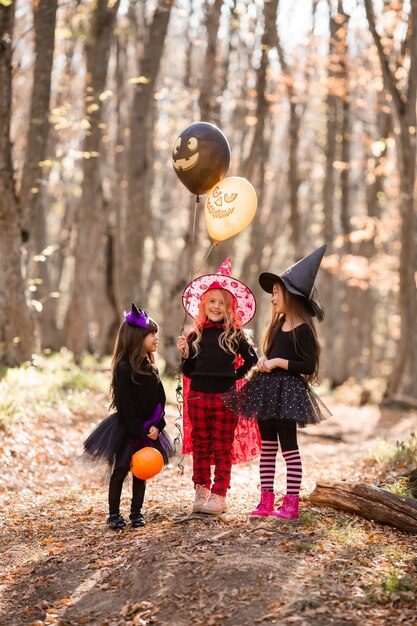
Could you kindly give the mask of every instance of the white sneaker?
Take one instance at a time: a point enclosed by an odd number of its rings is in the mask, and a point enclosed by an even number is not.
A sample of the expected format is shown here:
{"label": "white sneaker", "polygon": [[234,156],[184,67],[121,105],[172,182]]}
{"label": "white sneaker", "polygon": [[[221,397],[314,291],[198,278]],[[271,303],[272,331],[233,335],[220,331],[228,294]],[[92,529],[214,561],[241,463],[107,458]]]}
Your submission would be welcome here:
{"label": "white sneaker", "polygon": [[210,491],[205,486],[201,485],[195,485],[195,499],[194,504],[192,510],[193,513],[202,512],[202,511],[210,496]]}
{"label": "white sneaker", "polygon": [[202,508],[202,512],[207,514],[216,515],[223,513],[227,510],[226,499],[225,497],[217,494],[211,494],[206,504]]}

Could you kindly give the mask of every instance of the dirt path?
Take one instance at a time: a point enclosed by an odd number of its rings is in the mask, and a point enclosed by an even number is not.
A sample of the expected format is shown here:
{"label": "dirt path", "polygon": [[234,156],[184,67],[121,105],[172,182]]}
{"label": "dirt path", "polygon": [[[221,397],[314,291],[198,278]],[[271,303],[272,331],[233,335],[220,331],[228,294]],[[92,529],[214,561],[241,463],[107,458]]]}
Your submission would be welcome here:
{"label": "dirt path", "polygon": [[[0,624],[65,625],[91,624],[103,626],[160,624],[237,626],[258,624],[343,625],[417,624],[415,601],[417,582],[416,538],[351,515],[311,506],[307,498],[319,478],[374,480],[378,470],[365,459],[374,439],[390,432],[391,440],[405,438],[416,426],[416,415],[383,414],[375,407],[354,408],[328,400],[335,417],[325,423],[299,435],[304,464],[302,513],[299,522],[287,523],[272,519],[249,519],[248,512],[257,503],[258,466],[256,462],[234,467],[228,512],[220,518],[189,516],[192,497],[190,460],[186,458],[183,476],[175,466],[148,483],[145,511],[147,526],[141,530],[110,531],[106,526],[106,484],[102,479],[102,472],[75,461],[80,452],[80,441],[103,414],[104,398],[97,397],[88,414],[76,415],[64,408],[35,423],[15,425],[11,433],[0,436],[0,450],[3,460],[0,486],[1,520]],[[123,511],[128,512],[130,484],[123,491]],[[284,473],[281,465],[276,488],[284,487]],[[170,408],[170,430],[174,432],[175,407]]]}

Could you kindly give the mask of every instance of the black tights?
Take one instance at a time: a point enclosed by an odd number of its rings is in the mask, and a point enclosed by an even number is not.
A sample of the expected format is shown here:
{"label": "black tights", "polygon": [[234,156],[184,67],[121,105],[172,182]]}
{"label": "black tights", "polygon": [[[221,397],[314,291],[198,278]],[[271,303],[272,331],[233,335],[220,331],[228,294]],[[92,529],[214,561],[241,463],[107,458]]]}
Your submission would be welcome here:
{"label": "black tights", "polygon": [[[109,514],[120,514],[120,502],[123,484],[126,477],[129,471],[122,468],[115,468],[112,473],[109,484],[109,491],[108,495],[109,507]],[[132,486],[131,514],[135,514],[140,513],[143,504],[145,492],[146,482],[143,480],[137,478],[132,474],[133,483]]]}
{"label": "black tights", "polygon": [[275,441],[279,440],[282,452],[298,449],[297,436],[297,426],[296,422],[285,422],[271,419],[269,420],[259,420],[258,423],[261,439],[265,441]]}

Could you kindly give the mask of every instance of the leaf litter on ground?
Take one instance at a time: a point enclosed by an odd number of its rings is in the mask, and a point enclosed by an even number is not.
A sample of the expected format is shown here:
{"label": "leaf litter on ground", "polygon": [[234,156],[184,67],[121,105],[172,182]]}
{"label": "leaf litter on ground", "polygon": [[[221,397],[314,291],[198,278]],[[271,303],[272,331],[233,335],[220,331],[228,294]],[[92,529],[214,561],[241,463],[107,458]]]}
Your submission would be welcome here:
{"label": "leaf litter on ground", "polygon": [[[385,436],[399,442],[415,428],[416,414],[409,413],[391,419],[376,406],[356,407],[339,399],[325,398],[334,415],[330,420],[299,435],[304,464],[303,492],[300,521],[292,522],[250,518],[248,514],[258,502],[258,462],[234,466],[227,512],[218,518],[190,514],[193,495],[190,458],[183,459],[184,473],[179,472],[178,461],[148,482],[144,511],[147,524],[144,529],[113,531],[106,526],[107,485],[105,468],[81,463],[82,441],[94,425],[107,414],[105,393],[99,390],[83,389],[81,406],[65,400],[70,390],[62,391],[58,403],[43,406],[41,411],[20,409],[20,417],[1,433],[2,473],[0,481],[1,529],[0,547],[2,574],[0,585],[0,623],[69,625],[168,624],[178,625],[297,624],[343,625],[416,624],[415,595],[417,588],[416,538],[388,527],[339,511],[312,506],[307,497],[318,479],[375,481],[385,479],[382,464],[370,461],[369,452],[378,437]],[[174,405],[167,406],[168,428],[174,437],[178,410]],[[276,481],[278,490],[284,490],[285,470],[279,458]],[[122,497],[123,512],[128,513],[131,484],[127,480]]]}

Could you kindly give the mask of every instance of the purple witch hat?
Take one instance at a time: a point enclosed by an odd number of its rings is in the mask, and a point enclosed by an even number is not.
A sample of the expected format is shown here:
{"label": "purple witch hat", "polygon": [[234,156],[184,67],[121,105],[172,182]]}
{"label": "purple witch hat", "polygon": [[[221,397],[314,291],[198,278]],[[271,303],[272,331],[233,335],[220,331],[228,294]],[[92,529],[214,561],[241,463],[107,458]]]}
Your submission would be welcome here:
{"label": "purple witch hat", "polygon": [[130,312],[124,311],[124,315],[126,323],[130,326],[136,327],[140,327],[146,329],[148,329],[150,325],[150,321],[147,313],[143,310],[136,307],[134,303],[132,303],[132,307]]}

